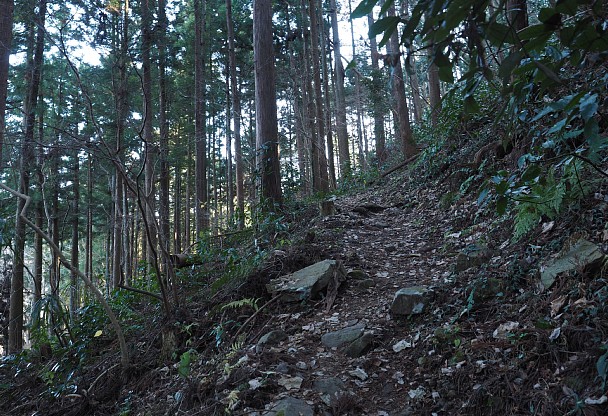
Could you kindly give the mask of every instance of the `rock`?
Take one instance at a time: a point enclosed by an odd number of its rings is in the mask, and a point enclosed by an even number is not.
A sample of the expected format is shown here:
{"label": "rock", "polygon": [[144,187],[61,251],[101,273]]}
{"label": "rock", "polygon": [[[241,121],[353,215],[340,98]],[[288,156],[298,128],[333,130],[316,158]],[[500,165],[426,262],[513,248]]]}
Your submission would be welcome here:
{"label": "rock", "polygon": [[339,273],[339,279],[342,281],[346,279],[346,275],[342,267],[338,267],[336,260],[324,260],[293,273],[276,279],[272,279],[267,286],[267,290],[273,295],[281,294],[281,300],[285,302],[293,301],[297,302],[305,300],[309,298],[317,298],[323,290],[327,288],[329,282],[333,279],[334,273]]}
{"label": "rock", "polygon": [[358,289],[363,290],[365,290],[375,286],[377,284],[376,283],[373,279],[369,278],[367,279],[365,279],[358,281],[355,287]]}
{"label": "rock", "polygon": [[[494,298],[501,293],[503,293],[506,288],[506,284],[503,280],[494,278],[485,278],[479,280],[474,284],[473,289],[473,302],[478,303],[483,302]],[[466,293],[467,297],[470,296],[470,290]]]}
{"label": "rock", "polygon": [[343,382],[339,378],[333,377],[318,379],[313,382],[313,390],[317,391],[321,396],[322,401],[328,406],[331,406],[332,402],[332,399],[334,399],[343,391],[345,387]]}
{"label": "rock", "polygon": [[359,269],[355,269],[348,272],[347,275],[349,279],[364,280],[369,278],[369,275],[364,271]]}
{"label": "rock", "polygon": [[429,302],[430,292],[428,288],[421,286],[416,286],[414,287],[404,288],[397,291],[394,297],[391,307],[391,313],[394,315],[405,315],[420,314]]}
{"label": "rock", "polygon": [[364,329],[365,328],[363,324],[357,324],[352,326],[344,328],[340,330],[324,334],[321,338],[322,343],[329,348],[339,348],[347,344],[352,342],[363,335]]}
{"label": "rock", "polygon": [[345,348],[344,353],[348,356],[352,358],[356,358],[360,357],[366,353],[373,348],[374,340],[373,334],[369,333],[365,333],[364,335],[356,339],[352,342]]}
{"label": "rock", "polygon": [[349,373],[350,375],[359,379],[362,381],[364,381],[368,379],[369,377],[367,373],[362,368],[358,367],[354,370],[349,371]]}
{"label": "rock", "polygon": [[281,414],[288,416],[314,416],[314,409],[303,400],[291,397],[286,397],[276,402],[270,411],[264,413],[264,415],[269,416],[275,416]]}
{"label": "rock", "polygon": [[491,258],[491,252],[487,249],[473,244],[458,254],[455,265],[454,270],[457,273],[461,272],[469,268],[474,267],[478,267],[488,262]]}
{"label": "rock", "polygon": [[274,345],[288,338],[288,335],[282,330],[274,330],[262,336],[259,340],[257,344],[258,346],[269,345]]}
{"label": "rock", "polygon": [[543,288],[547,289],[553,285],[557,276],[561,273],[578,270],[598,264],[604,257],[598,246],[584,239],[579,239],[567,249],[564,249],[557,258],[542,266],[540,270],[540,277]]}

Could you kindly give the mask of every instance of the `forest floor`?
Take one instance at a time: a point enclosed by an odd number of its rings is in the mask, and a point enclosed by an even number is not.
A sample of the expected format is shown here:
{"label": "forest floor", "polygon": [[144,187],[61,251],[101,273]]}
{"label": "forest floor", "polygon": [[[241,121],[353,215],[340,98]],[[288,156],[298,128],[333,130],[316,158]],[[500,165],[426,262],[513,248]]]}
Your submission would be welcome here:
{"label": "forest floor", "polygon": [[[324,218],[305,210],[291,226],[292,245],[276,251],[237,290],[210,298],[190,293],[189,302],[171,325],[152,318],[128,337],[133,353],[133,368],[124,384],[114,364],[118,362],[116,342],[109,336],[97,341],[87,362],[77,368],[72,389],[50,397],[39,366],[33,372],[24,367],[9,389],[7,381],[17,370],[0,366],[1,399],[11,399],[0,406],[0,413],[15,415],[275,415],[603,415],[608,413],[605,382],[608,332],[608,291],[602,267],[587,267],[559,275],[551,287],[543,290],[539,278],[541,267],[583,237],[606,252],[608,206],[602,188],[595,189],[574,213],[554,221],[544,221],[517,243],[512,240],[512,221],[477,205],[478,171],[468,173],[474,185],[466,193],[454,177],[463,170],[454,166],[430,178],[422,178],[418,168],[400,170],[366,188],[335,200],[336,214]],[[264,289],[270,279],[326,259],[338,260],[349,274],[329,308],[325,298],[294,304],[276,302]],[[360,324],[373,338],[369,347],[354,359],[345,354],[343,349],[326,347],[321,340],[323,334]],[[414,286],[427,288],[428,303],[421,313],[404,317],[393,316],[390,310],[396,290]],[[218,310],[218,305],[247,297],[260,297],[263,309],[232,308]],[[287,337],[264,345],[256,344],[265,333],[280,329]],[[164,358],[162,348],[171,332],[176,353]],[[150,305],[132,306],[140,315],[151,316]],[[237,329],[246,337],[240,342],[233,339]],[[48,369],[59,360],[39,364]],[[478,251],[482,256],[466,255]]]}

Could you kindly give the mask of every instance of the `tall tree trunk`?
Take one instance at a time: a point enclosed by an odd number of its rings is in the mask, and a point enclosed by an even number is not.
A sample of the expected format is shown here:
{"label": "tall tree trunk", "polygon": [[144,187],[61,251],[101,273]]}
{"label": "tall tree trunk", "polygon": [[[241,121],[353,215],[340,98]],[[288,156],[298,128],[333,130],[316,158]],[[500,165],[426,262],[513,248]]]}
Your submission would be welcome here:
{"label": "tall tree trunk", "polygon": [[[71,264],[75,271],[79,268],[79,216],[80,182],[79,178],[80,172],[80,163],[78,155],[78,151],[73,151],[73,176],[72,180],[73,184],[72,201],[72,207],[71,211],[72,219],[71,263]],[[70,318],[74,319],[74,313],[79,305],[79,298],[78,277],[74,270],[71,273],[70,290]]]}
{"label": "tall tree trunk", "polygon": [[[128,108],[128,49],[129,15],[130,11],[129,0],[126,0],[121,11],[122,25],[120,24],[117,55],[117,75],[115,96],[116,116],[116,141],[115,146],[116,158],[121,161],[124,153],[123,144],[125,133]],[[124,279],[123,270],[124,261],[123,228],[123,221],[127,213],[123,209],[124,191],[124,180],[119,169],[115,167],[114,172],[113,194],[114,200],[114,219],[113,223],[114,227],[112,258],[112,287],[117,288],[122,284]]]}
{"label": "tall tree trunk", "polygon": [[[372,77],[373,82],[372,97],[372,109],[374,121],[374,133],[376,145],[376,157],[378,161],[378,166],[381,166],[385,162],[387,157],[385,144],[386,138],[384,119],[384,111],[380,91],[382,91],[381,79],[381,75],[379,67],[379,55],[375,36],[370,38],[370,48],[372,67],[372,73],[376,75]],[[370,11],[367,18],[369,28],[374,24],[373,15]]]}
{"label": "tall tree trunk", "polygon": [[206,46],[205,37],[207,13],[206,12],[206,0],[195,0],[194,4],[195,22],[195,118],[195,192],[196,190],[195,200],[196,237],[200,238],[203,232],[209,229],[209,214],[207,188],[206,132],[206,99],[205,66]]}
{"label": "tall tree trunk", "polygon": [[342,62],[337,14],[336,0],[330,0],[331,17],[333,40],[335,80],[336,108],[336,125],[338,144],[340,169],[342,178],[349,177],[351,173],[351,163],[350,158],[346,116],[346,107],[344,85],[345,71]]}
{"label": "tall tree trunk", "polygon": [[272,28],[272,0],[254,0],[253,15],[254,61],[255,82],[256,134],[257,164],[261,179],[260,200],[264,208],[272,209],[275,204],[282,205],[282,198],[280,169],[278,147],[278,129],[276,95],[275,73]]}
{"label": "tall tree trunk", "polygon": [[328,158],[329,180],[330,181],[329,185],[331,189],[335,189],[337,185],[334,144],[331,113],[330,92],[329,84],[330,74],[329,63],[327,57],[329,51],[322,51],[323,82],[323,86],[326,112],[325,110],[325,122],[327,152]]}
{"label": "tall tree trunk", "polygon": [[153,140],[152,82],[151,69],[151,59],[150,57],[152,45],[151,20],[150,0],[141,0],[141,25],[142,41],[141,45],[143,78],[142,86],[143,90],[143,140],[145,148],[145,170],[144,203],[147,226],[146,232],[148,245],[146,262],[149,271],[156,263],[156,259],[154,255],[157,251],[158,238],[155,225],[156,220],[155,211],[155,175],[154,168],[156,161],[156,152]]}
{"label": "tall tree trunk", "polygon": [[[44,54],[45,17],[47,4],[45,0],[39,0],[38,5],[38,11],[35,17],[35,25],[32,25],[32,32],[36,27],[35,44],[33,59],[28,62],[26,75],[27,85],[27,95],[24,101],[25,132],[22,144],[20,164],[19,192],[25,195],[29,194],[30,174],[30,169],[34,161],[34,138],[36,115]],[[24,313],[24,297],[25,241],[26,237],[25,222],[20,214],[25,206],[25,199],[19,198],[18,202],[15,228],[14,267],[11,283],[9,318],[9,354],[19,352],[23,347]]]}
{"label": "tall tree trunk", "polygon": [[[363,100],[360,76],[358,72],[355,75],[355,100],[357,119],[357,136],[359,148],[359,156],[360,164],[364,170],[367,170],[367,140],[363,133],[363,113],[362,104]],[[352,55],[354,61],[356,58],[356,48],[353,19],[350,19],[350,29],[352,48]],[[349,15],[352,14],[352,1],[350,0],[348,1]],[[365,140],[365,146],[364,143],[364,138]]]}
{"label": "tall tree trunk", "polygon": [[313,187],[316,192],[325,193],[329,192],[329,183],[327,161],[325,154],[325,143],[322,91],[319,48],[321,41],[319,29],[319,23],[317,6],[318,6],[317,0],[308,0],[310,24],[311,29],[310,34],[311,39],[310,46],[312,62],[315,112],[314,119],[316,130],[312,140],[313,180]]}
{"label": "tall tree trunk", "polygon": [[[417,153],[416,144],[414,140],[410,124],[409,113],[405,92],[405,87],[403,71],[401,61],[401,55],[399,47],[399,36],[396,30],[394,31],[388,44],[389,50],[390,62],[392,73],[393,96],[395,103],[395,108],[399,129],[399,140],[404,157],[408,158]],[[395,7],[392,3],[388,10],[388,16],[395,16]]]}
{"label": "tall tree trunk", "polygon": [[[35,223],[40,229],[44,229],[44,187],[43,187],[45,179],[42,171],[42,167],[44,162],[44,152],[43,148],[44,138],[44,110],[40,109],[39,113],[38,128],[38,144],[36,147],[36,161],[35,168],[37,180],[36,181],[36,190],[40,198],[35,201]],[[43,248],[43,238],[39,235],[35,233],[34,240],[34,302],[38,302],[42,297],[43,265],[43,259],[44,255]],[[39,94],[39,102],[42,102],[43,98],[42,94]]]}
{"label": "tall tree trunk", "polygon": [[[168,25],[166,13],[166,0],[158,0],[158,29],[156,32],[158,49],[159,87],[159,131],[160,135],[159,139],[160,151],[160,178],[159,201],[160,243],[166,253],[170,252],[171,231],[170,226],[170,178],[169,155],[169,123],[167,119],[168,104],[166,67],[167,65],[167,46],[166,33]],[[168,270],[170,264],[165,264],[163,269]]]}
{"label": "tall tree trunk", "polygon": [[228,63],[228,69],[226,75],[226,154],[226,182],[227,190],[226,194],[227,198],[228,218],[228,223],[232,224],[234,217],[234,204],[233,185],[234,181],[233,174],[232,151],[232,130],[230,126],[230,121],[232,117],[231,104],[230,71],[230,66]]}
{"label": "tall tree trunk", "polygon": [[14,5],[13,0],[0,0],[0,171],[2,171],[2,151],[4,142],[5,126],[5,120],[6,104],[8,80],[9,60],[12,38],[13,16]]}
{"label": "tall tree trunk", "polygon": [[428,48],[428,52],[431,63],[428,67],[429,98],[430,109],[431,113],[431,121],[433,126],[437,126],[439,122],[439,115],[441,111],[441,94],[439,74],[437,65],[433,62],[433,48]]}
{"label": "tall tree trunk", "polygon": [[245,208],[244,199],[244,171],[241,138],[241,113],[240,90],[237,80],[236,55],[234,41],[234,29],[232,13],[232,0],[226,0],[226,14],[228,43],[230,83],[232,104],[233,129],[235,153],[236,175],[237,221],[239,230],[244,227]]}

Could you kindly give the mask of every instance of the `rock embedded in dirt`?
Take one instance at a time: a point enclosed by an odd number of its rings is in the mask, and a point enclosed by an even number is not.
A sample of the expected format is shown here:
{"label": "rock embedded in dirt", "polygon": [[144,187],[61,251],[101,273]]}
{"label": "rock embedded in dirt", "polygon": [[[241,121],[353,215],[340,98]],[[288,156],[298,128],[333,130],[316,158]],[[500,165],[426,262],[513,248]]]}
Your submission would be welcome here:
{"label": "rock embedded in dirt", "polygon": [[600,263],[604,256],[598,246],[584,239],[579,239],[567,249],[562,250],[558,257],[542,266],[541,265],[540,277],[543,288],[547,289],[553,285],[557,276],[562,273],[583,269]]}
{"label": "rock embedded in dirt", "polygon": [[284,302],[298,302],[312,298],[318,298],[320,293],[324,291],[332,280],[336,272],[340,281],[346,280],[346,275],[342,267],[341,268],[335,260],[324,260],[288,275],[276,279],[272,279],[267,286],[267,290],[273,295],[281,295],[280,300]]}
{"label": "rock embedded in dirt", "polygon": [[471,245],[458,254],[454,268],[454,270],[457,274],[472,267],[478,267],[486,263],[491,259],[492,255],[491,251],[486,248],[476,245]]}
{"label": "rock embedded in dirt", "polygon": [[352,358],[357,358],[362,356],[373,348],[374,340],[373,334],[369,333],[365,333],[360,337],[356,339],[345,347],[344,353],[348,356]]}
{"label": "rock embedded in dirt", "polygon": [[332,401],[345,389],[345,385],[339,378],[335,377],[328,377],[315,380],[312,388],[320,394],[322,400],[326,405],[331,406]]}
{"label": "rock embedded in dirt", "polygon": [[329,348],[339,348],[345,345],[354,341],[358,338],[362,336],[365,328],[364,324],[357,324],[352,326],[344,328],[340,330],[324,334],[321,338],[322,344]]}
{"label": "rock embedded in dirt", "polygon": [[260,338],[257,344],[258,346],[271,345],[275,345],[284,340],[288,338],[288,335],[282,330],[274,330],[268,333],[267,333]]}
{"label": "rock embedded in dirt", "polygon": [[276,402],[270,411],[264,413],[265,416],[274,416],[282,413],[286,416],[296,415],[303,416],[314,416],[314,409],[303,400],[291,397],[286,397]]}
{"label": "rock embedded in dirt", "polygon": [[398,316],[404,316],[423,313],[422,312],[429,302],[432,292],[427,287],[421,286],[413,286],[415,287],[402,288],[396,292],[391,307],[391,314]]}

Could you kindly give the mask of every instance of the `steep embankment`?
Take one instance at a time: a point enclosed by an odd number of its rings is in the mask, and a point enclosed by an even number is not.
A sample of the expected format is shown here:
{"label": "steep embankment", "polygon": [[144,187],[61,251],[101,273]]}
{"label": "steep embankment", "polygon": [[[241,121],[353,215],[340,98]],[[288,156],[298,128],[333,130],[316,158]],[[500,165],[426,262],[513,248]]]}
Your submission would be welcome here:
{"label": "steep embankment", "polygon": [[[44,361],[15,377],[15,368],[0,368],[11,386],[3,385],[1,410],[10,414],[65,415],[143,415],[280,414],[381,415],[514,415],[605,414],[608,410],[602,376],[606,377],[607,290],[600,262],[584,267],[587,258],[605,249],[605,217],[608,213],[603,185],[589,192],[573,215],[541,223],[528,235],[515,244],[510,220],[476,204],[477,188],[488,171],[452,166],[439,175],[422,181],[419,166],[397,171],[367,189],[335,200],[336,214],[325,218],[313,215],[311,207],[292,224],[292,247],[276,251],[238,289],[208,298],[195,282],[185,297],[189,301],[171,324],[150,317],[156,312],[146,302],[132,303],[130,308],[145,318],[127,329],[135,363],[124,386],[113,363],[117,362],[116,342],[102,335],[86,360],[70,378],[71,387],[50,395],[52,368],[67,368],[70,357]],[[325,259],[338,260],[347,276],[337,292],[330,287],[324,298],[286,304],[264,292],[268,280]],[[400,316],[391,311],[396,291],[413,287],[422,292],[416,314]],[[574,266],[557,276],[549,288],[543,288],[538,274],[556,258]],[[568,249],[583,239],[598,250],[568,257]],[[161,339],[171,332],[175,354],[163,355]],[[256,310],[232,301],[263,296]],[[191,278],[202,272],[192,269]]]}

